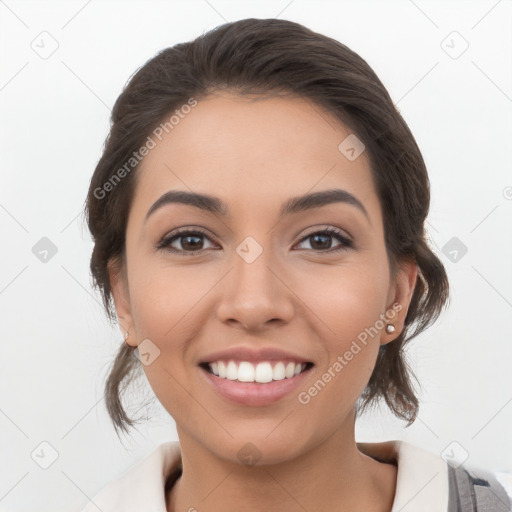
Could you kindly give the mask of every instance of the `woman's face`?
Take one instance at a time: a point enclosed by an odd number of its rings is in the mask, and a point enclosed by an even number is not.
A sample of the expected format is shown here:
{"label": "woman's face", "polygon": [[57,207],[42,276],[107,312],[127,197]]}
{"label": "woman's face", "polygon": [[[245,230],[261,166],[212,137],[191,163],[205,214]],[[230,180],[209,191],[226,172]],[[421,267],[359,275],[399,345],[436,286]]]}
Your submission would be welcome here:
{"label": "woman's face", "polygon": [[[400,333],[416,279],[416,265],[403,263],[395,278],[391,277],[384,241],[383,220],[366,153],[349,130],[316,105],[302,99],[271,96],[256,100],[226,92],[209,96],[180,114],[178,122],[151,135],[155,144],[138,168],[139,178],[129,216],[126,235],[126,274],[111,275],[117,312],[123,329],[130,331],[129,344],[138,345],[144,371],[159,401],[175,419],[180,439],[233,462],[259,459],[261,463],[288,460],[315,447],[340,429],[353,438],[353,408],[372,373],[380,344],[391,342]],[[202,194],[213,198],[192,205],[174,201],[159,201],[166,193],[179,191],[187,195]],[[393,335],[385,332],[386,319],[397,327]],[[229,378],[221,377],[224,363]],[[309,200],[297,199],[312,194]]]}

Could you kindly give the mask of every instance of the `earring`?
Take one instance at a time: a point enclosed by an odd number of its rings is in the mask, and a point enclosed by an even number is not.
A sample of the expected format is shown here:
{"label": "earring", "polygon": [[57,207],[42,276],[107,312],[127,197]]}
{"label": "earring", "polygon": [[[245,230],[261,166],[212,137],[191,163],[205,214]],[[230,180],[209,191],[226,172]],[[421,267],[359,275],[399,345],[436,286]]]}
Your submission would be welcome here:
{"label": "earring", "polygon": [[386,327],[386,333],[390,334],[396,331],[394,324],[387,324]]}
{"label": "earring", "polygon": [[127,340],[129,336],[129,332],[127,332],[129,331],[125,332],[124,337],[125,342]]}

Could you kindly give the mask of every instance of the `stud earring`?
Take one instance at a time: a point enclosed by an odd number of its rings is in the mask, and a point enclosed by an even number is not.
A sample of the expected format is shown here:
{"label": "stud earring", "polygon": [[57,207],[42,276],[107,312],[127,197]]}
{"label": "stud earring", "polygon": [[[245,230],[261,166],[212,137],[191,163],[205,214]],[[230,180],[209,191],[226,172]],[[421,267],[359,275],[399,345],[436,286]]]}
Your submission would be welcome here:
{"label": "stud earring", "polygon": [[125,342],[127,340],[129,336],[129,332],[127,332],[129,331],[125,332],[124,337]]}
{"label": "stud earring", "polygon": [[386,327],[386,333],[390,334],[396,331],[394,324],[387,324]]}

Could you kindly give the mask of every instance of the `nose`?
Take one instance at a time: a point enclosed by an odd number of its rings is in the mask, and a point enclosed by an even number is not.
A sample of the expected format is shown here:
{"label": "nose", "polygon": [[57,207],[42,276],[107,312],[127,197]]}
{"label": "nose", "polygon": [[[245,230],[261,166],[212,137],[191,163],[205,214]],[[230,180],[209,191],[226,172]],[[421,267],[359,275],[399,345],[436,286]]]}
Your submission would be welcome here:
{"label": "nose", "polygon": [[233,259],[233,268],[224,279],[219,291],[221,296],[217,310],[217,315],[220,321],[252,331],[263,330],[273,324],[286,324],[292,319],[295,311],[293,299],[294,295],[286,283],[286,279],[271,251],[264,250],[253,261],[245,256],[243,252],[235,253]]}

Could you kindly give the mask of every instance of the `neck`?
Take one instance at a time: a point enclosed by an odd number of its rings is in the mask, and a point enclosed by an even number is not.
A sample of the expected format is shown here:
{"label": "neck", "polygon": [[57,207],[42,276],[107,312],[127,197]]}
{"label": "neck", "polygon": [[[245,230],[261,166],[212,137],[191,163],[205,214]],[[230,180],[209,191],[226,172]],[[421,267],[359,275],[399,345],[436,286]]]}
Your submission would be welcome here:
{"label": "neck", "polygon": [[[167,497],[167,512],[195,511],[207,512],[220,510],[224,512],[274,510],[278,505],[280,512],[329,509],[343,512],[362,510],[369,512],[390,512],[394,498],[397,469],[395,465],[380,462],[360,452],[354,439],[354,421],[348,429],[341,428],[321,444],[293,459],[275,464],[248,466],[218,457],[183,433],[179,436],[182,455],[183,474],[176,482]],[[369,444],[364,444],[366,453]]]}

